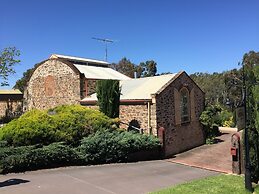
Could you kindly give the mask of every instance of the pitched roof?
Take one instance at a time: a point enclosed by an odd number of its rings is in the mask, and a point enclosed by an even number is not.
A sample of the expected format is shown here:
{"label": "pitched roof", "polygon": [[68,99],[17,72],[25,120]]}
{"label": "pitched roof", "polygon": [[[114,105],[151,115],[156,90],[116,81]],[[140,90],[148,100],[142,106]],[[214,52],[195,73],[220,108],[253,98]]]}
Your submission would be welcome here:
{"label": "pitched roof", "polygon": [[105,79],[122,80],[127,80],[132,79],[127,76],[119,72],[112,69],[113,68],[103,67],[90,66],[84,65],[74,64],[77,69],[82,73],[84,74],[86,78],[91,79]]}
{"label": "pitched roof", "polygon": [[[152,96],[151,95],[156,93],[171,80],[178,74],[167,74],[165,75],[142,78],[133,79],[120,81],[121,89],[121,94],[120,99],[123,100],[151,100]],[[96,93],[88,97],[84,98],[81,102],[97,101],[97,98]]]}
{"label": "pitched roof", "polygon": [[109,63],[108,62],[91,59],[77,57],[62,55],[57,54],[53,54],[48,58],[53,59],[61,59],[67,61],[71,63],[78,69],[80,73],[84,74],[86,78],[91,79],[106,79],[121,80],[125,80],[132,79],[127,76],[113,69],[108,67]]}
{"label": "pitched roof", "polygon": [[49,58],[50,59],[56,59],[56,58],[68,60],[70,62],[80,64],[80,62],[83,62],[88,65],[94,64],[95,65],[103,66],[107,67],[109,64],[108,62],[99,60],[91,59],[87,58],[77,57],[65,55],[56,54],[52,54]]}
{"label": "pitched roof", "polygon": [[5,90],[0,90],[0,94],[13,94],[18,95],[16,94],[21,95],[22,93],[20,90],[16,89],[8,89],[10,90],[7,89]]}

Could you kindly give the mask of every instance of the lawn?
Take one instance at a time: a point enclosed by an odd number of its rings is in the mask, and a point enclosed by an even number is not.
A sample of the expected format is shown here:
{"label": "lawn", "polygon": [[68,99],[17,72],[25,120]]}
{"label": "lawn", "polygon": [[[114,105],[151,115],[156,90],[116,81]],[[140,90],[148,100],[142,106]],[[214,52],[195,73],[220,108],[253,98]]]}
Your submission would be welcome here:
{"label": "lawn", "polygon": [[[249,194],[250,193],[246,191],[244,187],[244,177],[235,175],[218,175],[211,177],[207,178],[193,181],[188,183],[182,184],[169,188],[164,189],[160,191],[154,192],[151,194],[245,194]],[[259,194],[259,186],[257,186],[254,193]]]}

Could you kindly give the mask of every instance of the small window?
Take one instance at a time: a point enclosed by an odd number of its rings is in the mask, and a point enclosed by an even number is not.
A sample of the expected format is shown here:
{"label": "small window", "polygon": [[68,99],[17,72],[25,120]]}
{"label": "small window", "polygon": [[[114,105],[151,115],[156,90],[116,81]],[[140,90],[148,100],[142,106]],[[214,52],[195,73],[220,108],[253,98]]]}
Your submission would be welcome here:
{"label": "small window", "polygon": [[180,97],[181,101],[181,122],[183,123],[188,122],[190,121],[190,117],[189,102],[189,92],[187,88],[182,88],[180,92],[181,98]]}

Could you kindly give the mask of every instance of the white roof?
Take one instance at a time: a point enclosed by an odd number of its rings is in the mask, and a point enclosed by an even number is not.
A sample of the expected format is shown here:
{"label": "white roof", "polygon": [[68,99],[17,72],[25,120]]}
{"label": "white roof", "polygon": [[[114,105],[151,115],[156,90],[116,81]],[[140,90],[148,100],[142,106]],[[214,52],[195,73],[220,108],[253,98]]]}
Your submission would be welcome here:
{"label": "white roof", "polygon": [[[171,80],[177,75],[175,74],[167,74],[165,75],[142,78],[133,79],[120,81],[121,89],[121,94],[120,99],[123,100],[141,100],[152,99],[151,95],[156,93]],[[96,101],[97,99],[96,93],[90,96],[83,99],[82,101]]]}
{"label": "white roof", "polygon": [[111,68],[106,67],[88,66],[84,65],[74,64],[75,66],[80,72],[84,74],[86,78],[91,79],[105,79],[122,80],[127,80],[132,79],[127,76],[121,73],[116,71]]}
{"label": "white roof", "polygon": [[[86,78],[91,79],[106,79],[121,80],[125,80],[132,79],[123,74],[116,71],[111,68],[108,67],[109,63],[104,61],[97,60],[84,58],[69,56],[65,55],[53,54],[48,58],[52,59],[56,59],[58,58],[70,60],[79,71],[84,74]],[[89,65],[87,64],[88,63],[95,63],[91,65]],[[80,62],[82,62],[87,63],[85,64],[81,64]]]}
{"label": "white roof", "polygon": [[20,90],[16,89],[9,89],[11,90],[5,89],[7,90],[0,90],[0,94],[22,94],[22,92]]}
{"label": "white roof", "polygon": [[49,58],[51,59],[55,58],[59,58],[71,60],[80,61],[92,63],[96,63],[102,65],[108,65],[109,63],[105,61],[98,60],[85,58],[70,56],[57,54],[52,54]]}

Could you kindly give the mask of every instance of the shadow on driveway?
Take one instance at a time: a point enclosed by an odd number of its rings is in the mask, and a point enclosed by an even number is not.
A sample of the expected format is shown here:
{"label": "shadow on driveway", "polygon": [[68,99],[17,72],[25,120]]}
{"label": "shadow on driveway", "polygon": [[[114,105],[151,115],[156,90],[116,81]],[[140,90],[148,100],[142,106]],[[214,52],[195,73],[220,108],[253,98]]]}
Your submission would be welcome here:
{"label": "shadow on driveway", "polygon": [[0,188],[9,186],[21,184],[30,182],[30,181],[22,179],[8,179],[8,180],[1,182],[0,183]]}

